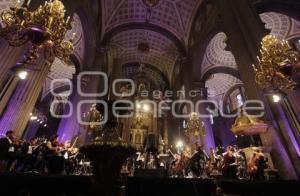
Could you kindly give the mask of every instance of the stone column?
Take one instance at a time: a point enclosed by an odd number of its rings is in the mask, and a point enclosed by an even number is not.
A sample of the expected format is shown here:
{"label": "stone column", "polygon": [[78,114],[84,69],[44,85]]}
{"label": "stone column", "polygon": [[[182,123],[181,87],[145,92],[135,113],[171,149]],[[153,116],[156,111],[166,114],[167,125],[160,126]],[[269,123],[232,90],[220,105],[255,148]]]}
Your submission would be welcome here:
{"label": "stone column", "polygon": [[[113,64],[109,77],[109,98],[112,100],[116,100],[120,98],[118,97],[117,97],[113,94],[112,89],[112,85],[114,80],[122,78],[122,66],[119,61],[119,59],[114,59]],[[117,84],[115,88],[117,92],[121,93],[119,91],[120,87],[120,84],[121,83]]]}
{"label": "stone column", "polygon": [[1,134],[5,134],[9,130],[14,130],[17,137],[22,137],[27,124],[30,117],[30,113],[33,111],[34,107],[42,89],[44,82],[45,81],[49,71],[52,63],[46,62],[43,58],[39,58],[37,62],[37,68],[41,69],[38,71],[33,71],[29,72],[28,77],[26,80],[20,82],[17,87],[7,106],[6,105],[6,110],[1,118],[0,123],[0,128]]}
{"label": "stone column", "polygon": [[2,87],[3,92],[1,93],[0,100],[0,116],[2,115],[7,105],[17,86],[19,82],[19,77],[11,75],[9,79],[3,88]]}
{"label": "stone column", "polygon": [[169,117],[164,117],[163,120],[163,137],[162,135],[164,142],[164,149],[166,150],[168,149],[169,141],[169,137],[168,133],[169,129],[168,130],[168,125],[167,118]]}
{"label": "stone column", "polygon": [[263,23],[260,19],[259,16],[252,6],[250,0],[216,0],[221,18],[224,24],[223,24],[225,32],[228,38],[227,42],[227,49],[233,53],[235,57],[239,70],[240,75],[247,93],[248,99],[257,99],[261,94],[260,90],[256,87],[255,82],[255,74],[253,69],[251,65],[257,63],[257,56],[261,47],[261,40],[268,32],[265,28]]}
{"label": "stone column", "polygon": [[12,73],[10,69],[12,69],[21,58],[22,54],[25,50],[25,46],[21,47],[11,47],[4,39],[0,39],[0,72],[2,75],[0,78],[0,116],[1,116],[6,106],[14,91],[17,86],[19,79],[18,77],[14,77],[14,73]]}
{"label": "stone column", "polygon": [[[0,42],[0,72],[2,76],[0,78],[0,87],[2,88],[4,85],[5,80],[8,78],[10,69],[15,66],[18,61],[24,52],[25,50],[25,46],[21,47],[13,47],[9,46],[8,42],[3,39],[1,39]],[[1,94],[1,89],[0,92]]]}
{"label": "stone column", "polygon": [[[71,113],[71,116],[67,118],[63,118],[60,123],[58,130],[59,140],[62,143],[66,141],[70,141],[77,137],[78,136],[79,137],[78,144],[83,144],[90,141],[89,140],[88,134],[86,131],[83,127],[78,121],[78,117],[82,117],[84,113],[88,112],[92,104],[83,104],[81,109],[81,113],[78,113],[78,109],[80,101],[92,100],[90,101],[96,100],[96,97],[83,97],[78,94],[77,89],[77,85],[79,85],[80,84],[76,84],[73,88],[73,94],[70,98],[73,108],[73,113]],[[86,93],[97,93],[98,90],[99,76],[96,76],[88,75],[83,78],[87,82],[85,83],[81,83],[81,88],[85,90],[83,91]]]}
{"label": "stone column", "polygon": [[[252,6],[250,0],[216,0],[220,14],[220,18],[222,19],[225,32],[228,38],[227,43],[227,49],[231,51],[234,55],[238,66],[241,79],[244,83],[245,90],[246,90],[248,99],[264,100],[267,120],[274,124],[277,124],[273,117],[268,104],[261,91],[257,86],[255,82],[255,74],[251,65],[257,63],[257,56],[261,47],[261,40],[268,32],[265,28],[263,23],[260,19],[258,14]],[[268,133],[259,135],[263,144],[263,146],[272,148],[272,157],[276,168],[279,169],[281,176],[286,179],[296,179],[297,177],[291,174],[296,172],[286,149],[283,144],[282,139],[275,128],[271,127],[268,131]],[[285,173],[284,171],[295,171],[293,172]]]}
{"label": "stone column", "polygon": [[158,124],[157,120],[158,122],[158,118],[152,117],[153,121],[152,122],[152,128],[153,132],[157,137],[159,140],[159,135]]}
{"label": "stone column", "polygon": [[122,138],[124,141],[129,143],[130,134],[130,130],[132,129],[130,129],[131,125],[130,125],[131,123],[130,122],[131,118],[124,118],[124,125],[123,134]]}

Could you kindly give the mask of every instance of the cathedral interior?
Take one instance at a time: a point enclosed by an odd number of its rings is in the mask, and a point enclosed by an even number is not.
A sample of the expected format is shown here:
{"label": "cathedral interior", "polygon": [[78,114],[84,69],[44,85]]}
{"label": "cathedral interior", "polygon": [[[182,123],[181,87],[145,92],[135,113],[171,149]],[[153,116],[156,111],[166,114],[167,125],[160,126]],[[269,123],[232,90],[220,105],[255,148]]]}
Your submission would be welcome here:
{"label": "cathedral interior", "polygon": [[300,192],[300,0],[294,0],[47,0],[0,0],[0,181],[4,186],[3,195],[77,195],[103,195],[107,196],[128,195],[269,195],[273,192],[285,194],[288,189],[296,195]]}

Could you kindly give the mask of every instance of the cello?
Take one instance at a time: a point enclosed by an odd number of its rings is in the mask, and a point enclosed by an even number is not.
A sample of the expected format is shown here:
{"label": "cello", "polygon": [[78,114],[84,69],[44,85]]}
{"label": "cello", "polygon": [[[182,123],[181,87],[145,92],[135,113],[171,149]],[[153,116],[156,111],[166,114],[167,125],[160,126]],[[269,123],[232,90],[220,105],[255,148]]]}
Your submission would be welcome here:
{"label": "cello", "polygon": [[254,179],[258,171],[259,167],[259,163],[263,158],[264,160],[264,154],[258,149],[256,150],[255,150],[251,159],[248,165],[247,171],[250,177],[250,179]]}

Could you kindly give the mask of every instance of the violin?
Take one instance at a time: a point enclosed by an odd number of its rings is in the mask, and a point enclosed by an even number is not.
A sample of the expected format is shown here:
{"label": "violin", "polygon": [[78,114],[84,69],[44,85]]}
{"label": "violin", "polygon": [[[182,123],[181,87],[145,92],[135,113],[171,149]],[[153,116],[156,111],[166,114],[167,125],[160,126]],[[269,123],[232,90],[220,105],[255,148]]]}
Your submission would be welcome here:
{"label": "violin", "polygon": [[208,161],[205,166],[205,170],[207,175],[210,176],[210,175],[213,171],[214,170],[214,166],[212,160],[208,160]]}
{"label": "violin", "polygon": [[14,146],[15,145],[20,145],[24,143],[25,143],[25,141],[21,139],[17,138],[13,138],[12,142]]}

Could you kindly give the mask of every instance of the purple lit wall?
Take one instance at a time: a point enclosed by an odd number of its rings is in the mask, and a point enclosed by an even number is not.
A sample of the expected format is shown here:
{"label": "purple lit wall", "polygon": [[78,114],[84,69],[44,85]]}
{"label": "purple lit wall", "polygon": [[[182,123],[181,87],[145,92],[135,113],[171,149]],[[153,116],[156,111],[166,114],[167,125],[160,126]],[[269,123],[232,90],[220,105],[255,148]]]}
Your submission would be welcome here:
{"label": "purple lit wall", "polygon": [[43,84],[48,73],[50,68],[50,64],[45,64],[44,58],[39,58],[35,68],[41,69],[39,72],[29,72],[27,79],[23,81],[20,81],[8,103],[5,111],[1,117],[0,122],[0,134],[5,134],[9,130],[14,130],[17,137],[22,137],[26,127],[29,121],[30,115],[38,99],[40,93],[42,89]]}
{"label": "purple lit wall", "polygon": [[288,135],[291,142],[298,155],[299,158],[300,156],[300,150],[299,145],[295,137],[294,133],[287,117],[281,106],[278,106],[278,110],[280,115],[282,119]]}
{"label": "purple lit wall", "polygon": [[28,141],[36,136],[36,134],[40,125],[38,122],[34,121],[30,121],[24,135],[24,138],[22,138]]}
{"label": "purple lit wall", "polygon": [[[58,129],[59,141],[61,143],[63,143],[67,141],[71,141],[77,136],[81,135],[81,131],[80,128],[81,128],[77,120],[77,112],[76,108],[80,98],[78,95],[73,95],[71,98],[71,99],[73,106],[73,112],[70,117],[61,119],[61,121]],[[64,116],[65,115],[70,112],[68,110],[64,112]]]}
{"label": "purple lit wall", "polygon": [[267,107],[267,112],[272,112],[274,114],[270,116],[270,125],[271,125],[266,133],[260,135],[264,147],[271,147],[271,153],[272,159],[276,169],[278,169],[279,175],[282,179],[287,180],[293,180],[298,179],[297,173],[298,169],[296,168],[300,166],[297,162],[299,158],[292,142],[289,135],[292,130],[287,118],[281,106],[277,104],[272,103],[270,106],[270,111],[269,111]]}
{"label": "purple lit wall", "polygon": [[[82,117],[83,113],[89,111],[91,104],[82,104],[81,112],[80,114],[78,108],[80,101],[86,101],[90,100],[94,103],[95,98],[93,97],[82,97],[76,92],[76,88],[74,85],[74,89],[73,94],[71,97],[71,101],[73,105],[73,112],[70,117],[66,118],[63,118],[60,123],[58,130],[59,140],[62,143],[66,141],[71,141],[77,137],[78,136],[79,138],[78,143],[81,144],[87,143],[89,138],[87,132],[79,123],[77,118]],[[95,76],[84,76],[87,78],[83,80],[88,82],[86,84],[82,84],[82,89],[86,93],[96,93],[98,89],[99,81],[99,77],[94,75]]]}
{"label": "purple lit wall", "polygon": [[[213,131],[211,123],[210,118],[202,118],[202,119],[204,123],[206,132],[205,136],[201,138],[202,144],[204,144],[204,149],[205,149],[207,153],[209,153],[211,148],[215,148],[215,144]],[[200,113],[205,114],[206,112],[206,108],[205,110],[204,106],[198,106],[200,107],[199,109]]]}

